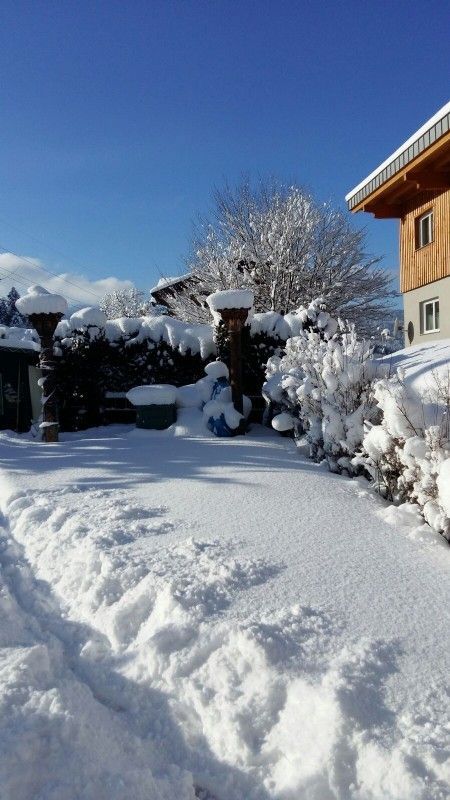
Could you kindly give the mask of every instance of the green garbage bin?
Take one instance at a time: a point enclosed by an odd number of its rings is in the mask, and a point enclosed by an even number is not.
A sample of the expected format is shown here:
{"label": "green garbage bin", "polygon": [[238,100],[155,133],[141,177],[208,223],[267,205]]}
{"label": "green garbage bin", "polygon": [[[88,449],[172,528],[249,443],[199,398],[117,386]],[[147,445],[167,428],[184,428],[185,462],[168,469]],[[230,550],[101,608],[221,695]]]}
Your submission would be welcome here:
{"label": "green garbage bin", "polygon": [[161,430],[167,428],[176,421],[176,396],[177,392],[176,387],[168,384],[154,384],[152,385],[135,387],[129,390],[126,396],[130,403],[136,407],[136,428],[147,429]]}
{"label": "green garbage bin", "polygon": [[136,406],[136,428],[163,430],[167,428],[176,421],[176,408],[175,404],[165,405],[152,404],[145,406]]}

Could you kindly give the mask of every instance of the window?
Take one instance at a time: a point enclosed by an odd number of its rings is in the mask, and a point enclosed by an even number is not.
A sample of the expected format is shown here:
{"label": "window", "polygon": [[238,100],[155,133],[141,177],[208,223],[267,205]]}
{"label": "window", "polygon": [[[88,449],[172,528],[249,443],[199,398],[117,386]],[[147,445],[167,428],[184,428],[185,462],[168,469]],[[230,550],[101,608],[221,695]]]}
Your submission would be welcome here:
{"label": "window", "polygon": [[433,211],[429,211],[417,219],[416,226],[416,249],[423,247],[433,241]]}
{"label": "window", "polygon": [[439,332],[439,299],[436,298],[422,303],[422,312],[421,316],[422,320],[422,333]]}

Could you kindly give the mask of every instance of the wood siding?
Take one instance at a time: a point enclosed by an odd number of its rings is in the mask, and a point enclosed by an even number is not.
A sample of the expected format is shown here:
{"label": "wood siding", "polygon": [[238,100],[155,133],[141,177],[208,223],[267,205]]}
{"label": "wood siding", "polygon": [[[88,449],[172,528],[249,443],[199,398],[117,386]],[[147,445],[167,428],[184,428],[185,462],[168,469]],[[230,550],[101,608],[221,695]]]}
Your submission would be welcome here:
{"label": "wood siding", "polygon": [[[402,292],[410,291],[431,282],[450,275],[450,190],[444,191],[430,191],[419,193],[405,205],[400,225],[400,288]],[[433,212],[433,241],[420,249],[416,249],[416,219],[432,208]]]}

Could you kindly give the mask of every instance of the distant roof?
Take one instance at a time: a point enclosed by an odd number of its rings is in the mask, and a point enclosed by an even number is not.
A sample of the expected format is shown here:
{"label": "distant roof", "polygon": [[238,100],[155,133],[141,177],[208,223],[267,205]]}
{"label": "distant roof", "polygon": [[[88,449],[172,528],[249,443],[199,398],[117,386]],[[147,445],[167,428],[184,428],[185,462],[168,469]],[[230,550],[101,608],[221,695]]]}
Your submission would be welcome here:
{"label": "distant roof", "polygon": [[450,130],[450,102],[448,102],[413,134],[390,156],[362,181],[347,194],[345,198],[350,210],[356,206],[376,189],[402,169],[438,139]]}
{"label": "distant roof", "polygon": [[161,277],[156,285],[150,290],[150,294],[151,294],[162,289],[167,288],[191,277],[191,273],[187,273],[180,276],[168,277],[167,278]]}

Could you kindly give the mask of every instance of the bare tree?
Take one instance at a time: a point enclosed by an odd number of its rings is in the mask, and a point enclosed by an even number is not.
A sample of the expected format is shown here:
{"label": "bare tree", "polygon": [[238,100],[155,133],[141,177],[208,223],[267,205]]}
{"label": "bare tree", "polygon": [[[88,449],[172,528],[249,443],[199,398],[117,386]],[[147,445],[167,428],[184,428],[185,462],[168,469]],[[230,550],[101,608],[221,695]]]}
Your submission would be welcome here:
{"label": "bare tree", "polygon": [[[287,186],[272,182],[262,182],[256,190],[246,181],[235,190],[226,187],[214,193],[214,211],[212,219],[200,223],[196,230],[188,265],[196,284],[197,299],[217,290],[247,286],[254,290],[256,311],[272,310],[285,313],[320,296],[324,297],[330,312],[340,315],[366,329],[389,310],[389,299],[396,296],[389,273],[379,265],[382,259],[365,254],[365,233],[352,227],[347,215],[328,204],[321,204],[299,186]],[[171,310],[176,316],[193,321],[203,321],[208,318],[208,310],[182,291],[171,301]]]}

